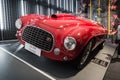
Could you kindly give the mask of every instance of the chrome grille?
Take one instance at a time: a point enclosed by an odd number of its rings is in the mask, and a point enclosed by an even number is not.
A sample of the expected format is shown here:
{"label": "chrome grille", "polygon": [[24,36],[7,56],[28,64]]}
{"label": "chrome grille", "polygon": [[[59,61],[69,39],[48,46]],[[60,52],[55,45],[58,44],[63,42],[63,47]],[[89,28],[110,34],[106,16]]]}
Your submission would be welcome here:
{"label": "chrome grille", "polygon": [[22,35],[22,39],[26,42],[27,42],[41,49],[46,51],[50,51],[52,49],[53,45],[53,39],[52,35],[48,32],[42,29],[35,27],[31,26],[27,26],[24,30]]}

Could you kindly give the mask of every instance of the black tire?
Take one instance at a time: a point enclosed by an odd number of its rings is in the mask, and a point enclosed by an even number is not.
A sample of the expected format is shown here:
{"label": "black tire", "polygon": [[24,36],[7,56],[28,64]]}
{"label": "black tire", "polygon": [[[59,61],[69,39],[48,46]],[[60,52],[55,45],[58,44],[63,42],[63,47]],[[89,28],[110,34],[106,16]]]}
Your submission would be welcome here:
{"label": "black tire", "polygon": [[76,65],[73,65],[77,67],[77,69],[81,70],[82,69],[86,66],[89,61],[89,58],[91,51],[93,43],[93,40],[91,40],[87,45],[83,51],[81,56],[80,54],[79,58],[78,56],[76,59],[74,63]]}

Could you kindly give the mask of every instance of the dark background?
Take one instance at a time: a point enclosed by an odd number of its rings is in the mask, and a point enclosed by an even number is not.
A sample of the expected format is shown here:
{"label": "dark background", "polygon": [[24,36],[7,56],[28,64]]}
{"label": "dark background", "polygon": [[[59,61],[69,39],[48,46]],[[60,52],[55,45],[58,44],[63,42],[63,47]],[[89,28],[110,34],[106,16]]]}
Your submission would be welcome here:
{"label": "dark background", "polygon": [[[5,40],[9,40],[16,39],[15,35],[16,31],[15,23],[16,19],[18,19],[21,15],[22,17],[22,10],[21,12],[22,8],[21,10],[22,7],[21,2],[22,0],[1,0],[0,4],[1,3],[2,22],[3,26],[1,26],[1,21],[0,24],[0,41]],[[57,5],[56,1],[58,0],[50,0],[49,4],[48,1],[49,0],[23,0],[23,4],[25,6],[23,6],[25,14],[31,14],[33,13],[48,15],[48,9],[50,10],[49,14],[56,13],[58,11],[68,13],[73,11],[68,10],[70,11],[64,9],[62,5],[62,7],[57,6]],[[74,0],[73,4],[74,6],[74,13],[76,9],[76,0]],[[62,4],[63,2],[65,0],[62,0]],[[37,10],[38,8],[38,12]]]}

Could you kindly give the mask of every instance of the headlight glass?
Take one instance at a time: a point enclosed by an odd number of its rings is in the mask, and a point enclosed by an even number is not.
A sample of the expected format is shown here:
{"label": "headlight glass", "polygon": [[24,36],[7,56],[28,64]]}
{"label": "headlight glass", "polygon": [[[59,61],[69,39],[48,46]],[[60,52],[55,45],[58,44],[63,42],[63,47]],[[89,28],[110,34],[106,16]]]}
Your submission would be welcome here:
{"label": "headlight glass", "polygon": [[64,40],[64,47],[68,50],[74,50],[76,46],[76,42],[75,38],[71,37],[66,37]]}
{"label": "headlight glass", "polygon": [[21,19],[17,19],[15,23],[16,28],[19,29],[22,27],[22,23]]}

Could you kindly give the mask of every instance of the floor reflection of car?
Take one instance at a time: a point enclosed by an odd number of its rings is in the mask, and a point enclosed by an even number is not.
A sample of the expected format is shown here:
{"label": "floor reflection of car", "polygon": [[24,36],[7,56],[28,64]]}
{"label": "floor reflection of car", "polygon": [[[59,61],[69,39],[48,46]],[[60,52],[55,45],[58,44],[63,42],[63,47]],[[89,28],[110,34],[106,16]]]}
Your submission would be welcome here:
{"label": "floor reflection of car", "polygon": [[78,17],[70,14],[55,14],[48,16],[34,14],[30,14],[30,15],[23,16],[16,20],[16,29],[17,27],[16,37],[18,38],[19,42],[25,46],[25,48],[38,56],[40,56],[42,55],[53,60],[62,61],[75,61],[76,65],[79,69],[85,65],[91,54],[90,53],[94,48],[98,46],[102,48],[106,37],[107,31],[104,27],[100,25],[93,21],[83,18]]}

